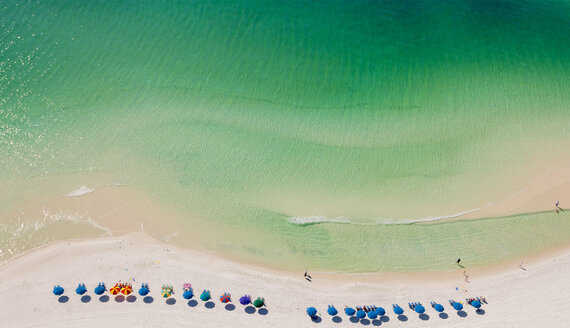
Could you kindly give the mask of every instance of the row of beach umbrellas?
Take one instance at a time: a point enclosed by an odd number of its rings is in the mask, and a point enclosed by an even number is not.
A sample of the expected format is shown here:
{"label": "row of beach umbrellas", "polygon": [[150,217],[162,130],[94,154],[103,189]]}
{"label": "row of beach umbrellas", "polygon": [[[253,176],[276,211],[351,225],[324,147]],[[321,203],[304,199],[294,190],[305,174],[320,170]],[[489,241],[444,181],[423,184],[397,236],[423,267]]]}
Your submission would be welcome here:
{"label": "row of beach umbrellas", "polygon": [[[109,293],[112,295],[117,295],[121,294],[126,295],[130,295],[133,291],[132,285],[128,283],[123,283],[119,282],[109,289]],[[252,304],[255,308],[260,308],[266,305],[264,298],[259,297],[252,301],[251,295],[244,295],[238,301],[243,305]],[[194,293],[190,283],[185,283],[183,286],[183,292],[182,297],[188,300],[194,298]],[[161,296],[164,298],[170,298],[174,293],[174,289],[172,285],[163,285],[161,291]],[[140,296],[145,296],[149,294],[150,290],[147,283],[142,283],[141,287],[138,292]],[[100,282],[93,292],[98,295],[102,295],[106,290],[105,283]],[[202,301],[206,302],[211,299],[210,291],[205,289],[200,295],[199,297]],[[226,292],[220,296],[220,302],[224,303],[228,303],[232,301],[231,294]],[[75,291],[78,295],[82,295],[86,293],[87,289],[83,283],[79,283]],[[64,293],[64,288],[59,285],[55,285],[53,291],[54,295],[59,296]]]}
{"label": "row of beach umbrellas", "polygon": [[[345,307],[344,311],[347,316],[354,316],[360,319],[368,318],[373,319],[384,316],[386,314],[386,310],[381,307],[365,307],[364,308],[358,307],[356,309],[351,307]],[[426,310],[424,306],[420,303],[409,303],[410,309],[419,314],[423,314]],[[459,311],[463,309],[463,305],[459,302],[450,299],[450,304],[454,310]],[[317,309],[313,307],[308,307],[306,312],[311,318],[315,318],[317,315]],[[479,309],[482,305],[478,299],[472,299],[467,302],[476,309]],[[396,315],[401,315],[404,313],[404,309],[397,304],[393,304],[393,310]],[[332,316],[336,316],[338,314],[338,310],[332,305],[328,305],[327,313]],[[430,302],[435,311],[440,312],[444,311],[443,305],[435,302]]]}

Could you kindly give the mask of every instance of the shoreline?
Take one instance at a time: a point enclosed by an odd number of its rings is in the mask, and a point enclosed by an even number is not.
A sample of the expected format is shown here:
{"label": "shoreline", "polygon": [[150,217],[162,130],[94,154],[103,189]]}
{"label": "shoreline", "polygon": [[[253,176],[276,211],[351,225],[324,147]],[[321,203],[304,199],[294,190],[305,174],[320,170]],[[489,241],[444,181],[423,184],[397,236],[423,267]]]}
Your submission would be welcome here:
{"label": "shoreline", "polygon": [[[471,275],[484,278],[518,270],[520,263],[536,266],[551,259],[570,253],[570,242],[565,245],[541,251],[518,258],[487,265],[471,266],[466,267],[462,265],[452,270],[441,270],[402,272],[392,271],[364,272],[353,272],[310,270],[312,273],[331,281],[341,282],[358,276],[361,282],[370,283],[377,283],[381,281],[400,282],[415,282],[420,281],[439,282],[463,276],[462,270],[468,270]],[[49,250],[64,244],[74,244],[103,242],[113,240],[127,239],[131,236],[141,235],[146,239],[162,244],[167,248],[176,248],[181,252],[200,257],[212,257],[239,266],[247,267],[252,270],[293,277],[299,277],[301,272],[296,270],[289,270],[263,265],[253,261],[239,260],[226,256],[222,253],[204,248],[192,248],[182,247],[158,240],[144,232],[125,232],[117,235],[88,238],[73,238],[54,241],[33,248],[0,262],[0,273],[2,268],[38,252]]]}
{"label": "shoreline", "polygon": [[[63,195],[42,205],[34,206],[4,216],[41,217],[44,213],[78,215],[91,221],[113,235],[120,235],[138,231],[143,231],[155,238],[186,248],[206,252],[210,252],[233,261],[271,268],[281,269],[273,264],[265,264],[262,258],[257,258],[236,252],[229,252],[203,244],[196,231],[180,230],[187,217],[166,206],[137,186],[132,186],[106,183],[97,188],[88,182],[87,187],[95,190],[80,196],[65,196],[79,189],[69,190]],[[500,203],[500,209],[511,211],[524,208],[543,209],[549,203],[545,201],[553,193],[566,196],[560,198],[562,206],[570,203],[570,169],[561,169],[545,174],[546,180],[536,178],[520,187],[521,192],[515,192],[516,196],[508,199],[508,203]],[[475,216],[483,212],[477,211],[461,217],[430,222],[411,223],[410,225],[424,226],[482,220],[481,222],[498,219],[511,218],[518,215],[516,214],[480,218]],[[353,271],[363,273],[381,271],[397,279],[398,275],[404,273],[446,272],[451,270],[440,266],[432,270],[408,271],[404,270],[392,271],[383,269],[373,271],[364,269]],[[534,257],[535,252],[520,255],[510,255],[488,264],[477,265],[476,267],[494,267],[519,258]],[[204,218],[192,217],[196,223],[201,222],[204,229],[208,229]],[[178,231],[183,231],[186,237],[182,245],[176,235]],[[570,239],[561,244],[557,242],[553,249],[570,246]],[[539,249],[538,254],[547,254],[553,247]],[[101,176],[94,176],[95,181],[110,180]],[[73,240],[68,232],[61,240]],[[521,216],[537,214],[537,211],[519,214]],[[334,229],[324,222],[323,230]],[[353,270],[341,270],[336,272],[348,273]],[[165,222],[155,218],[165,218]],[[174,236],[174,240],[169,240],[170,236]],[[76,183],[82,179],[74,179]],[[533,198],[535,202],[528,200]],[[538,213],[548,213],[548,211]]]}
{"label": "shoreline", "polygon": [[[185,249],[157,241],[143,233],[131,233],[121,236],[105,237],[89,240],[58,242],[38,248],[12,259],[0,268],[0,280],[4,288],[0,291],[0,315],[8,327],[55,327],[67,326],[98,327],[104,324],[111,324],[121,314],[123,320],[144,327],[155,327],[158,321],[193,327],[222,325],[230,320],[234,326],[263,327],[313,327],[316,323],[311,321],[305,313],[306,306],[315,306],[320,314],[323,326],[344,327],[354,325],[342,311],[344,306],[375,304],[386,308],[389,322],[379,322],[375,324],[408,327],[474,327],[478,326],[511,327],[515,324],[522,327],[533,327],[539,324],[562,328],[568,302],[564,293],[556,292],[569,286],[566,276],[570,273],[570,248],[566,247],[534,258],[524,259],[525,271],[516,266],[507,265],[483,272],[467,267],[470,283],[464,283],[462,270],[438,275],[403,274],[396,281],[385,275],[355,274],[330,274],[308,270],[314,281],[308,282],[303,279],[302,272],[286,272],[234,262],[209,253]],[[112,298],[107,302],[101,302],[92,292],[98,281],[106,282],[108,288],[116,281],[131,281],[136,291],[142,281],[149,283],[154,300],[152,304],[143,303],[142,298],[124,304]],[[182,299],[180,285],[187,281],[193,284],[195,296],[203,289],[210,289],[215,307],[209,310],[200,299],[195,305]],[[266,313],[246,314],[237,300],[243,293],[264,297],[268,304]],[[465,297],[484,296],[488,302],[483,308],[483,313],[476,314],[473,308],[465,304]],[[159,288],[163,283],[174,284],[174,305],[169,305],[159,296]],[[420,301],[426,308],[427,319],[419,317],[407,308],[407,302]],[[216,297],[226,291],[232,293],[235,309],[224,308]],[[61,304],[50,292],[55,284],[62,285],[69,300]],[[85,283],[88,289],[89,301],[84,302],[73,292],[79,281]],[[340,312],[341,323],[334,323],[326,312],[326,304],[334,304]],[[431,300],[445,305],[447,318],[443,319],[428,305]],[[464,315],[449,310],[449,299],[464,302]],[[391,306],[395,302],[405,309],[406,321],[401,321],[393,314]],[[59,315],[65,317],[65,321],[55,319]],[[539,315],[548,312],[548,316]]]}

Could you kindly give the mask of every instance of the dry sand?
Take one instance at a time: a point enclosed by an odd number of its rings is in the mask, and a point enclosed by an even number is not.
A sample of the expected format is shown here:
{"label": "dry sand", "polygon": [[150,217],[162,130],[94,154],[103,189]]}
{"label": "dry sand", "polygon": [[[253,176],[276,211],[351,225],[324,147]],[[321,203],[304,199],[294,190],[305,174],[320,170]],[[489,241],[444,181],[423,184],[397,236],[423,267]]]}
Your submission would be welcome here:
{"label": "dry sand", "polygon": [[[519,268],[518,263],[503,264],[499,272],[466,269],[470,282],[466,284],[462,268],[442,274],[440,280],[434,272],[421,279],[421,273],[414,276],[403,274],[391,279],[378,275],[334,275],[312,272],[313,282],[304,281],[303,272],[293,274],[254,267],[225,260],[208,253],[182,249],[158,242],[142,233],[133,233],[120,237],[109,237],[93,240],[61,242],[37,249],[12,259],[0,267],[0,327],[107,327],[111,326],[138,327],[353,327],[362,325],[404,327],[567,327],[570,319],[568,292],[570,288],[570,249],[564,248],[523,265],[524,269]],[[105,282],[108,287],[119,280],[132,281],[136,291],[142,282],[149,282],[154,302],[147,304],[139,295],[135,300],[118,302],[112,297],[104,303],[92,291],[99,281]],[[336,324],[326,312],[327,304],[334,304],[341,312],[345,305],[374,305],[386,307],[389,315],[383,320],[365,321],[353,324],[343,312],[339,316],[342,322]],[[215,307],[208,309],[202,301],[188,302],[182,298],[181,286],[185,282],[191,282],[197,295],[205,288],[211,290]],[[447,300],[452,299],[465,302],[465,297],[484,296],[488,302],[479,314],[468,304],[462,312],[452,311]],[[267,309],[249,314],[237,299],[246,293],[253,297],[262,296],[267,300]],[[160,295],[160,287],[165,283],[175,286],[174,304],[169,305]],[[408,309],[407,302],[421,301],[428,311],[422,318]],[[52,293],[53,284],[62,284],[68,302],[61,303]],[[225,308],[217,298],[226,291],[233,295],[234,307]],[[306,306],[316,306],[321,316],[320,322],[314,322],[305,314]],[[429,305],[429,301],[438,301],[446,307],[446,317],[442,318]],[[405,310],[405,321],[401,321],[391,310],[392,303],[399,303]],[[84,282],[89,290],[83,301],[74,291],[78,282]]]}

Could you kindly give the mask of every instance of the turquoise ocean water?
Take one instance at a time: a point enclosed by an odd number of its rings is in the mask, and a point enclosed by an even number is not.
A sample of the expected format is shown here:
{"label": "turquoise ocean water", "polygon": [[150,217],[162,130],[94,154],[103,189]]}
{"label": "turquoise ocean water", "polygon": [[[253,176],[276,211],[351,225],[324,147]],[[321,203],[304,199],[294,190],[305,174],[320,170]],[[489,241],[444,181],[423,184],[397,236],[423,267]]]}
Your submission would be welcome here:
{"label": "turquoise ocean water", "polygon": [[[474,264],[490,264],[570,242],[568,214],[547,213],[430,224],[408,224],[476,209],[509,196],[523,182],[567,162],[570,143],[570,1],[254,1],[4,1],[0,8],[0,213],[14,213],[30,198],[51,189],[73,191],[96,173],[109,177],[100,184],[119,183],[145,190],[164,205],[183,214],[179,219],[156,218],[179,229],[171,241],[185,246],[187,239],[230,256],[279,267],[301,268],[307,265],[324,270],[367,271],[412,271],[446,269],[459,251]],[[106,228],[78,219],[2,218],[0,249],[4,258],[29,247],[54,239],[103,233]],[[64,235],[51,235],[43,230],[56,231],[53,225],[72,225]]]}

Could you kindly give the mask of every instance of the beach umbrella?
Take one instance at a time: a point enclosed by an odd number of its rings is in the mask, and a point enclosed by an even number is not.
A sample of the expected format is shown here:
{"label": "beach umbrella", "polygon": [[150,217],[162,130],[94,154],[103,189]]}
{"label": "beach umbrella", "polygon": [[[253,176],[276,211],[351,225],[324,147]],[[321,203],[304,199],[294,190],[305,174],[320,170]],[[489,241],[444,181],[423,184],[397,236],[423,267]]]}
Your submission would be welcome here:
{"label": "beach umbrella", "polygon": [[84,293],[88,291],[87,290],[83,284],[79,284],[77,288],[76,287],[76,292],[79,296],[80,295],[86,294]]}
{"label": "beach umbrella", "polygon": [[338,314],[338,312],[336,308],[334,306],[330,305],[329,306],[327,310],[328,314],[332,316],[334,316]]}
{"label": "beach umbrella", "polygon": [[120,286],[117,284],[110,289],[110,293],[113,295],[115,295],[119,294],[121,290],[121,286]]}
{"label": "beach umbrella", "polygon": [[123,286],[121,289],[121,293],[125,295],[130,295],[132,292],[132,286],[128,284],[124,285]]}
{"label": "beach umbrella", "polygon": [[161,294],[162,297],[165,298],[169,298],[172,294],[171,290],[169,289],[162,289]]}
{"label": "beach umbrella", "polygon": [[377,317],[377,313],[374,311],[369,311],[367,314],[368,318],[371,319],[375,319]]}
{"label": "beach umbrella", "polygon": [[455,302],[453,304],[453,308],[458,311],[463,309],[463,305],[461,303]]}
{"label": "beach umbrella", "polygon": [[434,308],[437,312],[442,312],[444,311],[444,307],[440,304],[436,304],[435,303]]}
{"label": "beach umbrella", "polygon": [[229,293],[225,293],[221,296],[220,297],[220,301],[223,303],[227,303],[231,302],[231,295]]}
{"label": "beach umbrella", "polygon": [[209,300],[210,300],[211,297],[210,294],[209,290],[204,290],[200,296],[200,299],[205,302]]}
{"label": "beach umbrella", "polygon": [[106,290],[104,285],[100,284],[94,289],[95,294],[98,295],[102,295],[105,291]]}
{"label": "beach umbrella", "polygon": [[262,298],[258,297],[253,303],[253,305],[257,308],[259,308],[265,305],[265,303],[264,298]]}
{"label": "beach umbrella", "polygon": [[414,306],[413,309],[415,312],[421,314],[425,312],[425,307],[423,306],[424,305],[418,304]]}
{"label": "beach umbrella", "polygon": [[246,305],[251,303],[251,297],[249,295],[246,295],[242,296],[239,300],[239,301],[242,305]]}
{"label": "beach umbrella", "polygon": [[183,298],[188,300],[192,298],[194,294],[193,293],[193,292],[191,288],[186,290],[185,290],[183,294]]}
{"label": "beach umbrella", "polygon": [[356,317],[360,319],[362,319],[366,317],[366,312],[362,310],[360,310],[356,312]]}
{"label": "beach umbrella", "polygon": [[471,304],[474,308],[478,308],[477,309],[481,307],[481,303],[479,301],[475,300],[471,302]]}
{"label": "beach umbrella", "polygon": [[394,313],[398,315],[400,315],[404,313],[404,311],[400,306],[396,306],[395,308],[394,306]]}
{"label": "beach umbrella", "polygon": [[313,307],[308,307],[306,311],[307,313],[311,318],[316,316],[317,312],[317,310]]}
{"label": "beach umbrella", "polygon": [[64,293],[64,289],[61,286],[57,285],[58,286],[54,286],[53,293],[54,295],[59,296],[63,294]]}
{"label": "beach umbrella", "polygon": [[148,295],[149,291],[150,292],[148,288],[147,287],[143,285],[139,290],[138,292],[140,296],[144,296]]}
{"label": "beach umbrella", "polygon": [[374,311],[376,312],[378,316],[382,316],[386,314],[386,312],[384,308],[380,307],[379,307]]}
{"label": "beach umbrella", "polygon": [[346,307],[345,310],[345,314],[349,316],[351,316],[355,315],[356,312],[355,309],[348,307]]}

